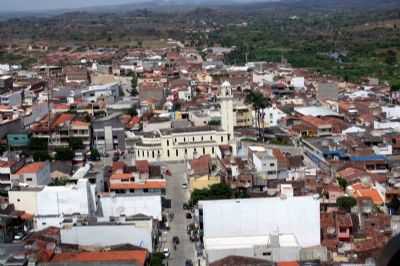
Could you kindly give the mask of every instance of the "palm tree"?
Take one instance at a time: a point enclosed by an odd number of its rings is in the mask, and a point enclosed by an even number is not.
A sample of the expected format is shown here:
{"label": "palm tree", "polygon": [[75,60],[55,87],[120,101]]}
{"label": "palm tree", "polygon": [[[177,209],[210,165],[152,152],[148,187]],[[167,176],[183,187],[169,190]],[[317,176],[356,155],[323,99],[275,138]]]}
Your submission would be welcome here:
{"label": "palm tree", "polygon": [[255,111],[256,121],[256,126],[258,130],[258,135],[261,139],[263,135],[261,131],[261,119],[263,119],[264,113],[263,115],[262,110],[269,106],[270,106],[270,99],[264,96],[261,92],[256,90],[253,90],[248,93],[246,97],[246,102],[252,104],[253,107]]}

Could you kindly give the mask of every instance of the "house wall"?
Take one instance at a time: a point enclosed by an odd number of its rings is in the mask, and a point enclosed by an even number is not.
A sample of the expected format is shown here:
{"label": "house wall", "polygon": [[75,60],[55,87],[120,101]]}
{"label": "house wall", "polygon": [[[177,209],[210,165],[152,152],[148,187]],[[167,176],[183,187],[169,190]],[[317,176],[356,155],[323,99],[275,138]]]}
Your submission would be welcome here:
{"label": "house wall", "polygon": [[261,173],[265,173],[268,175],[276,175],[277,173],[278,168],[278,164],[276,159],[272,157],[266,159],[262,157],[258,157],[256,153],[254,153],[253,156],[253,163],[255,168],[257,172]]}
{"label": "house wall", "polygon": [[9,199],[9,203],[14,205],[16,210],[23,211],[27,212],[33,215],[37,215],[37,193],[40,191],[9,191],[8,194]]}
{"label": "house wall", "polygon": [[22,103],[22,91],[14,91],[16,92],[12,92],[4,94],[5,95],[0,95],[0,103],[12,106],[20,106]]}
{"label": "house wall", "polygon": [[[279,122],[282,118],[286,117],[286,114],[279,109],[275,107],[270,107],[263,110],[262,109],[262,113],[264,113],[263,125],[260,126],[263,127],[273,127],[278,126]],[[256,123],[255,111],[254,113],[253,111],[254,123]]]}

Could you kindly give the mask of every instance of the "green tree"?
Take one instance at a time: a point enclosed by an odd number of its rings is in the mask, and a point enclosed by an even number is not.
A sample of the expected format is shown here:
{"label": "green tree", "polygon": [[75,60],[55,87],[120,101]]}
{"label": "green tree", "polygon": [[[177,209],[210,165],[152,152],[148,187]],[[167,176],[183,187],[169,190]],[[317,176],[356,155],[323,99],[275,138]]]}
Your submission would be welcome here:
{"label": "green tree", "polygon": [[55,160],[62,161],[71,161],[73,159],[74,155],[74,154],[73,150],[69,149],[59,149],[56,151]]}
{"label": "green tree", "polygon": [[36,162],[43,161],[47,161],[51,160],[51,157],[47,151],[35,151],[33,154],[33,160]]}
{"label": "green tree", "polygon": [[347,196],[343,196],[338,198],[337,199],[336,203],[338,207],[346,211],[350,211],[352,207],[354,207],[357,203],[355,198]]}
{"label": "green tree", "polygon": [[262,110],[267,107],[270,106],[270,99],[266,98],[260,91],[252,90],[247,94],[246,98],[246,102],[250,104],[252,104],[253,108],[255,111],[256,121],[256,125],[258,129],[258,134],[259,138],[263,138],[262,130],[261,132],[262,121],[264,121],[263,116]]}
{"label": "green tree", "polygon": [[69,138],[69,144],[70,148],[74,151],[77,150],[81,150],[85,148],[83,143],[82,139],[78,138]]}
{"label": "green tree", "polygon": [[35,151],[40,151],[47,150],[48,148],[48,140],[45,138],[32,138],[29,145],[29,149]]}
{"label": "green tree", "polygon": [[131,78],[132,78],[131,81],[131,88],[132,88],[131,92],[131,96],[137,96],[139,94],[137,88],[138,82],[138,78],[137,73],[133,72],[132,71]]}
{"label": "green tree", "polygon": [[159,253],[154,253],[151,255],[150,262],[150,266],[161,266],[163,265],[164,255],[162,253],[158,252]]}
{"label": "green tree", "polygon": [[395,65],[397,62],[397,55],[396,51],[392,50],[388,50],[386,53],[385,58],[385,62],[389,65]]}
{"label": "green tree", "polygon": [[100,155],[99,151],[95,148],[93,148],[92,150],[91,148],[90,155],[90,160],[95,161],[100,160]]}
{"label": "green tree", "polygon": [[341,177],[338,177],[337,180],[338,185],[344,190],[342,191],[346,191],[346,189],[348,185],[348,184],[347,180]]}
{"label": "green tree", "polygon": [[54,179],[51,183],[47,184],[50,186],[64,186],[70,182],[71,181],[67,178],[58,178],[60,179]]}
{"label": "green tree", "polygon": [[233,190],[227,185],[223,183],[218,183],[220,184],[215,184],[210,186],[209,188],[201,189],[196,189],[192,192],[190,201],[190,205],[192,206],[197,205],[198,201],[205,200],[226,199],[232,198],[234,194]]}

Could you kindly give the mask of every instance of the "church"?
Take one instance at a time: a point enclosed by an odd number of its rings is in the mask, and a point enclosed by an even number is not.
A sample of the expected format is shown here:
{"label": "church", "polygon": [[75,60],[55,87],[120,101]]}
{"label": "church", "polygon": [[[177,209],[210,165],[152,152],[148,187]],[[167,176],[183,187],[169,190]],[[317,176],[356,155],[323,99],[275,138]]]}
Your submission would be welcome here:
{"label": "church", "polygon": [[161,161],[178,161],[189,160],[207,154],[214,158],[219,145],[230,144],[235,147],[234,134],[234,128],[233,99],[231,84],[226,80],[221,86],[220,92],[218,98],[221,108],[221,127],[213,127],[209,126],[195,127],[180,129],[162,129],[155,132],[141,134],[140,139],[134,146],[135,160]]}

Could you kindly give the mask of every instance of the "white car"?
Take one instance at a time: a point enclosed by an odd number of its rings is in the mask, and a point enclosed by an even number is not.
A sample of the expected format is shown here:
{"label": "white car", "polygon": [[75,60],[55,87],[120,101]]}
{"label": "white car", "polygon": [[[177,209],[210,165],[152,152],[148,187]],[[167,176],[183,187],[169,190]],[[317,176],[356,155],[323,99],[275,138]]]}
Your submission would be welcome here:
{"label": "white car", "polygon": [[171,255],[170,254],[169,248],[164,248],[163,250],[163,254],[165,258],[167,258]]}
{"label": "white car", "polygon": [[182,186],[183,189],[187,189],[188,185],[185,183],[183,183]]}

